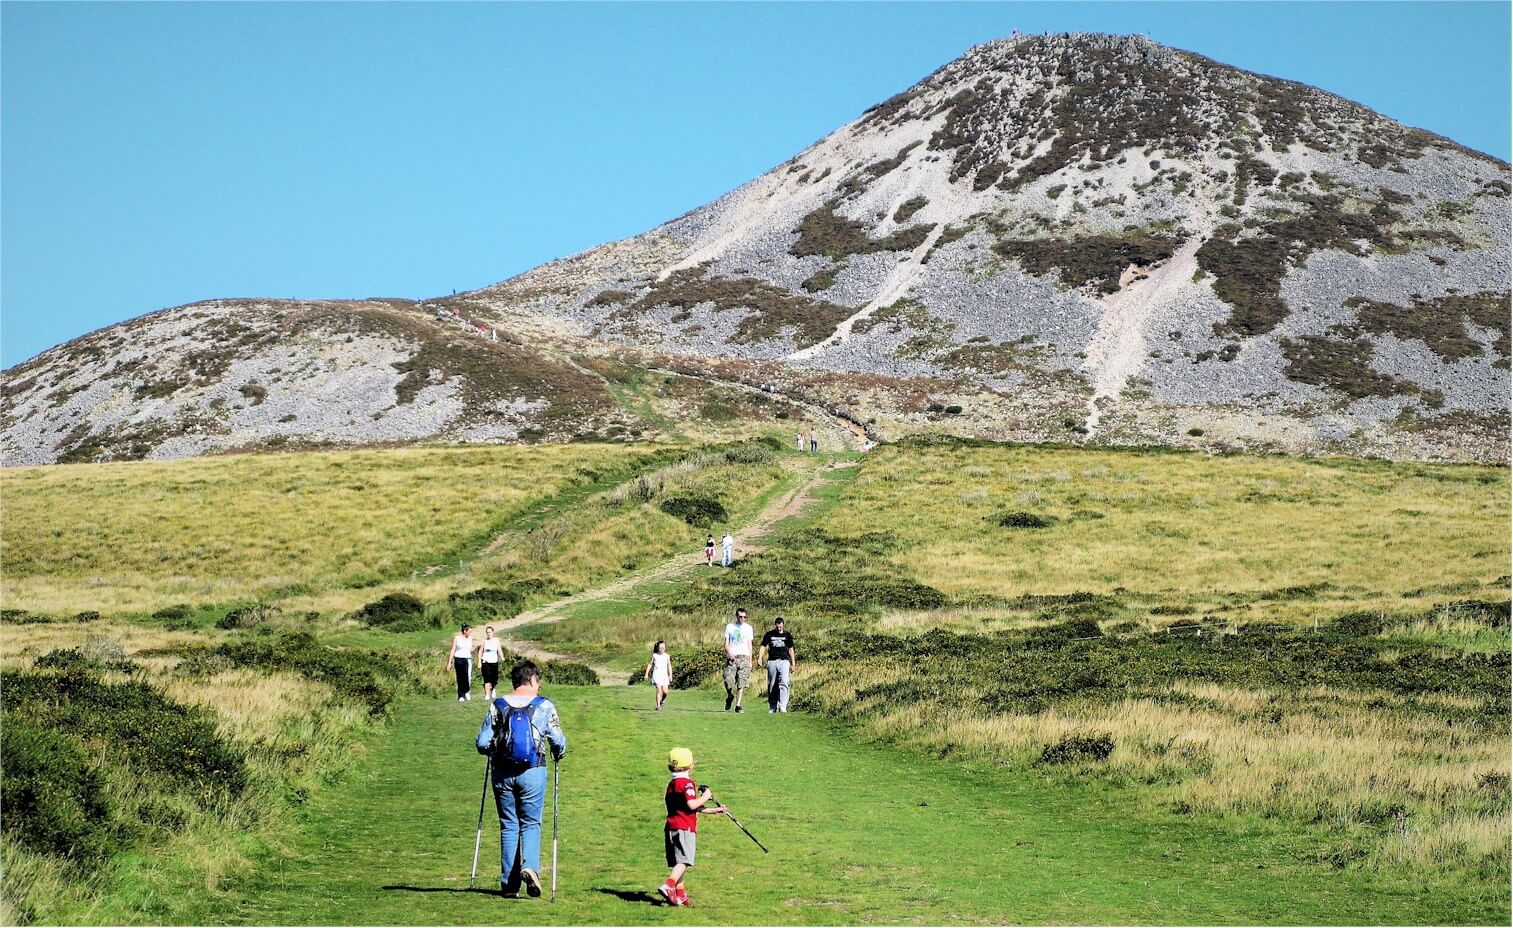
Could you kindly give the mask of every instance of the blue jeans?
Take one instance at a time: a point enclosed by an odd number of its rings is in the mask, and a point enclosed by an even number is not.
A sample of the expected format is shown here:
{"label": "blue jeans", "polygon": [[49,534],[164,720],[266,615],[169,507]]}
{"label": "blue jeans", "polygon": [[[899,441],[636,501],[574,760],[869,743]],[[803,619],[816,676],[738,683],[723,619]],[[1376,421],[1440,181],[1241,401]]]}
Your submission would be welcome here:
{"label": "blue jeans", "polygon": [[496,767],[492,777],[501,831],[501,880],[507,893],[520,887],[520,871],[514,867],[518,851],[521,867],[540,873],[541,818],[547,783],[547,768],[543,765],[513,774],[504,774]]}
{"label": "blue jeans", "polygon": [[722,555],[722,566],[729,567],[732,561],[732,549],[729,547],[724,547]]}

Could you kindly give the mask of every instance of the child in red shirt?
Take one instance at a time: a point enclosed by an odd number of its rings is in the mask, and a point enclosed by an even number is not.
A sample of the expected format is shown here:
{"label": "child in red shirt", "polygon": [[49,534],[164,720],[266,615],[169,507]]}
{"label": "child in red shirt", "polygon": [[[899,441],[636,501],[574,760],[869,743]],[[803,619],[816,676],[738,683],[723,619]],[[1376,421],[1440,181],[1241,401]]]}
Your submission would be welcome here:
{"label": "child in red shirt", "polygon": [[669,753],[668,766],[673,775],[666,790],[665,800],[667,813],[664,834],[666,862],[672,869],[666,882],[658,887],[658,892],[673,906],[686,906],[691,904],[683,882],[684,874],[695,864],[697,819],[698,813],[717,814],[724,812],[724,807],[707,805],[713,798],[710,789],[698,787],[690,777],[694,763],[692,752],[686,748],[674,748]]}

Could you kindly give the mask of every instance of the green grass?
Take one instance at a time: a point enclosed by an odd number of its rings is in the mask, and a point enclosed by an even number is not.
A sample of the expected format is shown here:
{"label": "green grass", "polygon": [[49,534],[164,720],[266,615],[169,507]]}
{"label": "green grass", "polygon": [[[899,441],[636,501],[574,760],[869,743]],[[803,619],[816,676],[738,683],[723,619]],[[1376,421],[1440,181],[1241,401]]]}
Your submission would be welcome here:
{"label": "green grass", "polygon": [[[553,690],[573,747],[563,767],[559,901],[507,900],[466,888],[483,763],[470,746],[481,712],[446,701],[407,703],[387,737],[374,744],[345,788],[325,792],[308,804],[288,849],[187,915],[208,924],[910,924],[981,923],[1362,924],[1507,922],[1506,892],[1435,883],[1407,875],[1331,870],[1305,862],[1309,843],[1259,818],[1219,823],[1150,814],[1129,790],[1100,785],[1068,787],[1052,779],[944,761],[913,752],[858,745],[842,730],[812,716],[726,715],[711,692],[675,692],[664,715],[650,712],[650,689],[560,688]],[[697,909],[685,913],[651,903],[652,891],[665,875],[659,839],[666,750],[689,745],[699,759],[697,771],[774,852],[765,856],[727,821],[702,819],[699,863],[687,881]],[[497,862],[497,827],[487,827],[479,871],[481,886],[490,886]]]}
{"label": "green grass", "polygon": [[[440,570],[517,517],[528,530],[532,508],[574,485],[591,492],[605,477],[631,469],[648,448],[580,444],[560,446],[441,448],[232,456],[170,462],[16,468],[0,470],[0,490],[7,504],[1,565],[6,581],[6,607],[46,612],[151,610],[175,602],[199,604],[370,585],[430,564]],[[564,508],[577,501],[571,493],[559,502]]]}

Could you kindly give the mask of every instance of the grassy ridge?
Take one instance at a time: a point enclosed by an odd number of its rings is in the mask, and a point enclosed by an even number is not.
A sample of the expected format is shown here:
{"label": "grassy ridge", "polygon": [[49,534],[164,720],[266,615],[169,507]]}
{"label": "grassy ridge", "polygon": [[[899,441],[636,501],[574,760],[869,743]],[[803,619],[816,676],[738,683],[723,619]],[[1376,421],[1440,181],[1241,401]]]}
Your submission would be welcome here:
{"label": "grassy ridge", "polygon": [[573,482],[588,482],[631,464],[645,450],[616,445],[505,446],[233,456],[174,462],[6,469],[0,472],[0,491],[6,499],[6,528],[0,564],[7,581],[7,607],[45,612],[148,610],[173,602],[212,603],[331,588],[363,588],[452,552],[506,515],[521,511]]}

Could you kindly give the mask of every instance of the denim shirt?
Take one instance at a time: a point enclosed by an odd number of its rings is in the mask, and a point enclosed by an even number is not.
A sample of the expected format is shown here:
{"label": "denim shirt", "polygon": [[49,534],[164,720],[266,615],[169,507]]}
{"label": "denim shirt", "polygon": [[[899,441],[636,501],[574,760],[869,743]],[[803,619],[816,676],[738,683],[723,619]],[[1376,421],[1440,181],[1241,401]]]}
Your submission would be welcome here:
{"label": "denim shirt", "polygon": [[[562,730],[555,705],[545,697],[537,697],[532,719],[539,744],[543,739],[548,743],[553,757],[559,759],[567,752],[567,740]],[[496,709],[501,721],[507,712],[508,703],[500,697],[490,706],[477,736],[476,745],[478,753],[487,754],[493,741]],[[545,765],[545,757],[542,751],[541,765]]]}

